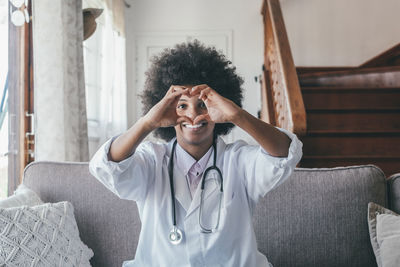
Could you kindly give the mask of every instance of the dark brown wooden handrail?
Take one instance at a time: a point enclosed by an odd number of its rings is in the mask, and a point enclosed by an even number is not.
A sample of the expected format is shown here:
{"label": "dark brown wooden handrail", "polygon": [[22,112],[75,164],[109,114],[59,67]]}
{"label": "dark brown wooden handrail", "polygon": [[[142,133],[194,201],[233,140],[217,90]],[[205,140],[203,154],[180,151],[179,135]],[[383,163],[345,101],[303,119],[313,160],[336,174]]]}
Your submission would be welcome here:
{"label": "dark brown wooden handrail", "polygon": [[263,97],[268,99],[263,100],[263,107],[261,113],[261,118],[270,123],[293,132],[298,135],[305,135],[306,131],[306,116],[304,104],[298,79],[287,35],[281,10],[279,0],[265,0],[262,9],[262,14],[264,18],[264,35],[265,39],[264,54],[264,65],[265,69],[262,89],[267,91],[262,92]]}
{"label": "dark brown wooden handrail", "polygon": [[380,67],[385,66],[383,67],[390,66],[400,66],[400,44],[398,44],[378,55],[367,61],[358,67],[361,68],[367,68]]}
{"label": "dark brown wooden handrail", "polygon": [[335,86],[372,88],[383,87],[400,87],[400,66],[391,66],[387,67],[365,68],[354,68],[346,70],[332,71],[324,72],[306,73],[299,75],[301,86]]}

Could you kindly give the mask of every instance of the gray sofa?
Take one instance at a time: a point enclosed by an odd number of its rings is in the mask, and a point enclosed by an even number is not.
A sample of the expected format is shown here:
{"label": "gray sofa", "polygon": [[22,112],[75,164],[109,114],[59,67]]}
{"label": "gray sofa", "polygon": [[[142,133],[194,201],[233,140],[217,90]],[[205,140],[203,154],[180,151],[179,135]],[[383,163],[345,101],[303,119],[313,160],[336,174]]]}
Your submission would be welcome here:
{"label": "gray sofa", "polygon": [[[326,169],[309,169],[297,168],[290,179],[278,188],[270,192],[259,203],[254,213],[254,223],[260,252],[266,254],[269,260],[275,267],[284,266],[292,267],[299,266],[325,266],[346,266],[359,267],[377,266],[369,237],[367,218],[367,202],[374,202],[400,213],[400,179],[396,179],[400,175],[396,175],[387,180],[380,169],[372,165],[361,166],[345,167]],[[135,203],[131,201],[121,200],[108,190],[88,172],[88,163],[35,162],[25,168],[23,183],[37,192],[43,201],[48,202],[69,201],[73,204],[81,238],[94,252],[91,262],[94,267],[106,266],[110,267],[121,266],[123,261],[134,257],[141,224]]]}

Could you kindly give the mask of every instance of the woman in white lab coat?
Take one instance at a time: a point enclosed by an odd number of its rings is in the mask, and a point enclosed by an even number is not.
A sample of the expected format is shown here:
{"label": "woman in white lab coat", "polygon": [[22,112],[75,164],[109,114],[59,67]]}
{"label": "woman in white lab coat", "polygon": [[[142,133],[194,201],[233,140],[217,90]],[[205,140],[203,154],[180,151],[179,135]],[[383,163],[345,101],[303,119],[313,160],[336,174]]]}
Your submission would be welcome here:
{"label": "woman in white lab coat", "polygon": [[[145,114],[126,132],[106,142],[90,161],[90,172],[120,198],[136,201],[142,223],[138,246],[133,260],[125,261],[124,266],[269,266],[267,258],[258,251],[251,216],[258,199],[287,179],[302,157],[302,144],[293,133],[270,125],[254,117],[241,108],[242,92],[242,81],[229,61],[220,53],[195,41],[166,50],[153,60],[153,64],[148,72],[144,97]],[[251,135],[259,145],[249,145],[242,141],[226,144],[219,136],[225,134],[235,125]],[[168,143],[142,142],[147,135],[153,131]],[[206,175],[208,167],[215,167]]]}

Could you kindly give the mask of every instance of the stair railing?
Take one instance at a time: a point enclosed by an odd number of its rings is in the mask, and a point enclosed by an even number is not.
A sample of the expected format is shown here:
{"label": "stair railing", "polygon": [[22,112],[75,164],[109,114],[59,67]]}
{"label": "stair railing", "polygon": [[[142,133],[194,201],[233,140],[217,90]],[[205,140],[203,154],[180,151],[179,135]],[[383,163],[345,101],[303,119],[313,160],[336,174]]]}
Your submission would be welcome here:
{"label": "stair railing", "polygon": [[306,131],[306,114],[304,104],[296,71],[284,23],[282,12],[280,7],[279,0],[264,0],[262,10],[262,14],[264,18],[264,61],[262,85],[262,103],[261,118],[269,123],[288,130],[298,135],[305,135]]}

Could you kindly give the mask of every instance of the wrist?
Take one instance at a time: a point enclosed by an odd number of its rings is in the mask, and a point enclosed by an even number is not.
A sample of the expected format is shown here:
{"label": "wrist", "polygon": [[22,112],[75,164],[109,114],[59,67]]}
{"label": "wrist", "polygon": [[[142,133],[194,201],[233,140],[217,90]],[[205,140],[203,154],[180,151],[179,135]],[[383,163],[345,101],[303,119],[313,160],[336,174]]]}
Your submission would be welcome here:
{"label": "wrist", "polygon": [[232,117],[231,122],[236,125],[239,126],[241,123],[245,118],[247,112],[243,109],[238,106],[237,105],[237,109],[236,111]]}
{"label": "wrist", "polygon": [[145,116],[141,117],[139,120],[139,121],[142,125],[143,129],[147,132],[150,132],[157,128],[158,128],[155,124],[154,126],[154,121],[147,118],[146,114]]}

